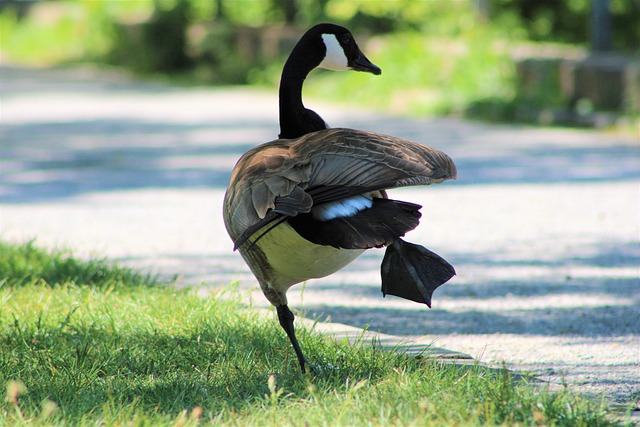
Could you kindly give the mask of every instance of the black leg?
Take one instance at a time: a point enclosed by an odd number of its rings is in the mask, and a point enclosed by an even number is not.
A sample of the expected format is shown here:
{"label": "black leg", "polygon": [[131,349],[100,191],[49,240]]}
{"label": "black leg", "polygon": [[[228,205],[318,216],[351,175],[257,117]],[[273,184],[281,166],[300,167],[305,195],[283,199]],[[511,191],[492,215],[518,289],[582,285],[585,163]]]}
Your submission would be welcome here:
{"label": "black leg", "polygon": [[278,317],[280,324],[285,331],[294,349],[299,362],[301,367],[302,373],[306,373],[306,369],[305,365],[309,365],[308,364],[302,352],[298,342],[295,336],[294,327],[294,320],[295,316],[288,307],[287,305],[281,305],[277,307]]}

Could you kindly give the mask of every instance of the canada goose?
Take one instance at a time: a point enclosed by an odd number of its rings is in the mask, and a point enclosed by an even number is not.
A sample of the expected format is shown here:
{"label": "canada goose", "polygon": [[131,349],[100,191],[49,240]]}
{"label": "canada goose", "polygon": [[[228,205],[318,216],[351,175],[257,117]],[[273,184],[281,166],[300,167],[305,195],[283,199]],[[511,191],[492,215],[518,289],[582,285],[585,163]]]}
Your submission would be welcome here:
{"label": "canada goose", "polygon": [[[383,295],[390,294],[430,305],[432,292],[456,273],[453,267],[442,258],[423,247],[403,241],[401,237],[419,224],[421,205],[388,199],[385,189],[414,185],[428,185],[456,178],[455,164],[447,155],[433,148],[398,138],[370,132],[338,128],[330,130],[317,114],[304,108],[301,101],[292,107],[282,100],[294,86],[299,98],[302,82],[310,69],[308,63],[298,83],[282,82],[280,91],[281,138],[255,147],[241,157],[233,170],[224,202],[224,219],[226,228],[235,245],[257,279],[265,296],[276,307],[280,324],[291,341],[303,373],[307,364],[294,332],[294,315],[288,307],[286,293],[289,287],[312,278],[324,277],[341,269],[369,248],[387,246],[381,269]],[[356,69],[346,59],[341,62],[334,57],[332,64],[347,64],[346,69]],[[325,43],[330,37],[315,37],[317,43]],[[291,56],[287,62],[289,68],[297,66]],[[283,80],[291,75],[283,70]],[[321,65],[322,58],[311,63]],[[295,123],[291,127],[288,121],[293,118]],[[317,49],[309,44],[306,49]]]}
{"label": "canada goose", "polygon": [[328,127],[322,118],[315,112],[304,107],[302,100],[302,85],[308,73],[317,67],[335,70],[349,70],[369,72],[377,75],[381,74],[381,70],[369,61],[359,48],[353,36],[346,28],[331,23],[323,23],[313,27],[304,34],[294,48],[284,65],[280,83],[279,94],[280,130],[279,138],[297,138],[307,133],[323,129]]}

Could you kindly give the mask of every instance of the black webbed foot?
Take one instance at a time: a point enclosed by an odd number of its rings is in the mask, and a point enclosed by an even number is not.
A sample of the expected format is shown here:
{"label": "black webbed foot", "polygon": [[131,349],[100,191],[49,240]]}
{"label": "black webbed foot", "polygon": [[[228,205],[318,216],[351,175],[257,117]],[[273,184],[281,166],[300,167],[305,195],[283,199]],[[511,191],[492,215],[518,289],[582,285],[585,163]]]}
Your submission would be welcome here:
{"label": "black webbed foot", "polygon": [[422,246],[406,242],[399,239],[387,247],[381,266],[382,286],[382,291],[384,295],[388,294],[397,296],[431,306],[431,297],[436,288],[443,284],[456,274],[454,268],[448,262],[438,255]]}

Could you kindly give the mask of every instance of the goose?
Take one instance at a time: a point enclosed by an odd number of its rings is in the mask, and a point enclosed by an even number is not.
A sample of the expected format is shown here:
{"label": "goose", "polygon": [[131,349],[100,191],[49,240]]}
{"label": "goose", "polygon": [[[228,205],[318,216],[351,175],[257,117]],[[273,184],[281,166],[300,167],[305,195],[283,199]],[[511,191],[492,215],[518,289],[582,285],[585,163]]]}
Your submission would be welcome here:
{"label": "goose", "polygon": [[[352,262],[368,249],[386,247],[381,269],[383,295],[394,295],[431,306],[431,298],[435,289],[455,275],[455,270],[447,261],[424,247],[404,241],[402,237],[419,224],[421,205],[389,199],[386,190],[407,186],[436,184],[457,177],[455,163],[445,153],[425,145],[395,137],[372,132],[342,128],[330,129],[316,113],[303,107],[301,99],[301,84],[313,64],[333,69],[348,69],[379,72],[360,52],[352,36],[346,37],[342,27],[324,25],[310,30],[312,37],[306,40],[307,32],[292,52],[283,70],[283,80],[297,75],[297,81],[283,81],[280,88],[281,131],[278,139],[257,146],[242,155],[233,169],[223,203],[225,227],[238,250],[256,278],[266,298],[276,309],[279,322],[291,342],[302,372],[309,366],[295,335],[294,315],[288,306],[286,291],[293,285],[332,274]],[[314,61],[307,61],[312,55],[318,55]]]}

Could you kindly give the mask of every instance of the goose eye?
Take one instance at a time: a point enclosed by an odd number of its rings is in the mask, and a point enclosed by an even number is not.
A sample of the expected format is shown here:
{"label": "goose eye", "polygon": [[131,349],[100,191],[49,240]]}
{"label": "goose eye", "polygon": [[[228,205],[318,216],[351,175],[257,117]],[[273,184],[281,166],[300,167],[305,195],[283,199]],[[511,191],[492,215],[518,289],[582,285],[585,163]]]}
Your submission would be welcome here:
{"label": "goose eye", "polygon": [[347,33],[348,34],[344,34],[341,38],[342,43],[346,44],[350,44],[352,41],[352,37],[351,35]]}

